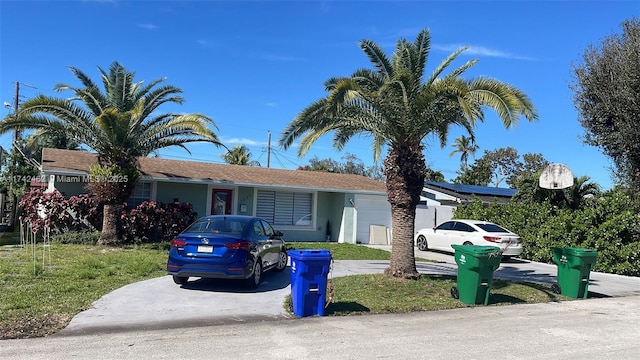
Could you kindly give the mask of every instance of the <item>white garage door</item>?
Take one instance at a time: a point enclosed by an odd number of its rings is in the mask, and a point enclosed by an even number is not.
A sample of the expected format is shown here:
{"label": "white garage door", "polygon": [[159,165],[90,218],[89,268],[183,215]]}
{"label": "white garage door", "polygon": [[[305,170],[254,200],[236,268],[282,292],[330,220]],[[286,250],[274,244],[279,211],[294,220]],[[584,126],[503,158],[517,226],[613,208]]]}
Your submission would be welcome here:
{"label": "white garage door", "polygon": [[357,216],[356,237],[356,241],[362,243],[369,243],[371,227],[372,225],[384,227],[389,230],[391,229],[391,214],[390,205],[387,201],[386,195],[355,195],[355,205]]}

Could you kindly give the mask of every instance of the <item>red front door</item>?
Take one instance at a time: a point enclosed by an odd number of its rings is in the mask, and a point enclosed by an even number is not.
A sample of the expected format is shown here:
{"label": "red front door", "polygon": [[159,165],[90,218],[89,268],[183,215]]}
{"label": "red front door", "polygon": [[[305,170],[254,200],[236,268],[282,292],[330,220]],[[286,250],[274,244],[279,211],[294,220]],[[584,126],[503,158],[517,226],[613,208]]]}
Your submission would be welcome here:
{"label": "red front door", "polygon": [[232,204],[232,190],[226,189],[214,189],[212,192],[212,202],[211,215],[220,215],[231,214]]}

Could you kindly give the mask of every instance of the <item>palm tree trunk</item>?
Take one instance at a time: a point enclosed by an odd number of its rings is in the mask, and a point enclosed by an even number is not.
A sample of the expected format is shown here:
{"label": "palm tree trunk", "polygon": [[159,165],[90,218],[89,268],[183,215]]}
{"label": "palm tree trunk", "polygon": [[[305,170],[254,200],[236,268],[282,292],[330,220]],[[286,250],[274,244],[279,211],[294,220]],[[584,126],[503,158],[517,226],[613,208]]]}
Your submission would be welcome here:
{"label": "palm tree trunk", "polygon": [[119,218],[121,210],[121,205],[111,204],[104,204],[103,215],[103,222],[101,234],[97,244],[101,245],[105,245],[112,246],[120,244],[120,239],[118,235]]}
{"label": "palm tree trunk", "polygon": [[389,267],[385,270],[385,274],[403,278],[414,278],[418,276],[415,263],[414,248],[414,233],[416,206],[419,202],[421,192],[424,186],[426,168],[422,152],[422,146],[419,142],[416,144],[410,142],[390,149],[384,165],[385,169],[388,200],[391,206],[393,232],[391,257]]}
{"label": "palm tree trunk", "polygon": [[411,209],[406,208],[392,207],[392,215],[393,237],[391,256],[389,267],[385,270],[385,274],[402,278],[415,278],[418,274],[415,263],[413,234],[414,230],[415,208]]}

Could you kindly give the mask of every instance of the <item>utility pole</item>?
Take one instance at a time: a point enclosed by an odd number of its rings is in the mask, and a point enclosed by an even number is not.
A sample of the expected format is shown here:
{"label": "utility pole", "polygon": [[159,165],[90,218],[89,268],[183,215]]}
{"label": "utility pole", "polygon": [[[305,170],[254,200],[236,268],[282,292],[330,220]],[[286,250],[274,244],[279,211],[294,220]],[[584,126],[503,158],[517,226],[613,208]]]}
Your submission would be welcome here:
{"label": "utility pole", "polygon": [[[9,183],[11,208],[10,221],[9,227],[10,231],[15,231],[15,227],[17,218],[17,196],[13,188],[13,184],[16,179],[13,179],[13,174],[10,173],[10,185]],[[16,128],[13,135],[12,160],[10,165],[12,170],[15,170],[16,162],[15,156],[17,147],[18,141],[21,135],[21,131]],[[15,92],[13,110],[13,117],[17,117],[19,104],[19,93],[20,85],[19,81],[15,81]]]}
{"label": "utility pole", "polygon": [[[10,178],[9,183],[11,207],[10,210],[10,222],[9,226],[11,231],[14,231],[17,220],[18,200],[14,188],[14,182],[18,180],[18,178],[12,175],[16,174],[10,173]],[[12,157],[11,155],[12,163],[9,165],[13,172],[17,166],[16,161],[16,152],[21,151],[17,149],[22,136],[22,129],[15,128],[13,138]],[[17,117],[20,103],[20,81],[15,81],[15,94],[13,106],[13,117]],[[22,85],[36,89],[36,87],[25,83]]]}
{"label": "utility pole", "polygon": [[267,168],[270,168],[270,164],[271,146],[271,133],[272,132],[268,131],[268,139],[267,156]]}
{"label": "utility pole", "polygon": [[[21,83],[17,80],[15,83],[15,94],[13,106],[13,116],[17,116],[19,106],[20,94],[20,87]],[[13,140],[14,144],[19,140],[22,138],[22,129],[15,129],[14,132]],[[36,89],[38,88],[34,86],[26,83],[21,84],[30,88]]]}
{"label": "utility pole", "polygon": [[[19,104],[19,94],[20,82],[16,81],[15,86],[15,94],[13,112],[13,116],[17,116]],[[14,132],[13,141],[15,147],[16,142],[20,139],[21,135],[21,130],[15,128]]]}

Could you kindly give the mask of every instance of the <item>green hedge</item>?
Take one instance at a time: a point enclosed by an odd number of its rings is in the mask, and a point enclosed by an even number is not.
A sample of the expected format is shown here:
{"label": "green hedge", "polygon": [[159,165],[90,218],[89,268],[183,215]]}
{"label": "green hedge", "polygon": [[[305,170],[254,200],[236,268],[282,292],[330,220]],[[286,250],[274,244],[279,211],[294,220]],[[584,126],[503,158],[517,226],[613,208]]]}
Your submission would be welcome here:
{"label": "green hedge", "polygon": [[548,204],[529,204],[513,202],[506,204],[495,203],[486,205],[476,198],[472,203],[458,207],[454,214],[454,218],[464,218],[485,220],[497,223],[520,235],[523,241],[524,249],[521,258],[553,264],[551,247],[573,247],[594,249],[598,251],[598,258],[594,267],[595,271],[634,276],[640,276],[640,239],[638,235],[638,215],[627,196],[617,189],[605,193],[600,199],[590,199],[582,209],[576,210],[554,208]]}

